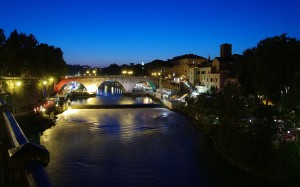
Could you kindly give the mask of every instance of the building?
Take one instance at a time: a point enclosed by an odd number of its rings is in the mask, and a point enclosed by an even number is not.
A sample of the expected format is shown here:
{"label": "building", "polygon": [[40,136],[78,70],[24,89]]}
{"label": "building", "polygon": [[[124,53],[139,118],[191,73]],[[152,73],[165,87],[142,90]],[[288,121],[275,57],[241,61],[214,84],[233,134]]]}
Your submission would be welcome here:
{"label": "building", "polygon": [[223,43],[225,44],[220,45],[220,57],[231,57],[232,55],[232,45],[227,43]]}
{"label": "building", "polygon": [[175,65],[171,68],[166,69],[166,73],[169,78],[184,79],[189,79],[189,77],[190,71],[189,73],[190,68],[197,67],[201,65],[202,63],[206,61],[206,58],[192,54],[189,54],[181,56],[177,57],[174,57],[172,60],[173,65]]}
{"label": "building", "polygon": [[189,73],[188,78],[189,76],[189,82],[194,85],[199,82],[200,78],[200,71],[199,67],[192,67],[190,68],[189,69]]}
{"label": "building", "polygon": [[203,92],[204,90],[204,92],[208,90],[212,87],[214,87],[218,89],[222,89],[227,83],[237,83],[238,81],[237,77],[235,75],[234,70],[234,66],[236,62],[241,55],[235,55],[237,54],[232,55],[232,45],[227,43],[220,45],[220,57],[215,57],[213,61],[212,62],[208,61],[207,61],[197,68],[197,73],[199,70],[200,74],[199,75],[195,73],[194,74],[196,68],[191,68],[190,71],[190,76],[194,76],[194,78],[190,78],[189,80],[195,85]]}

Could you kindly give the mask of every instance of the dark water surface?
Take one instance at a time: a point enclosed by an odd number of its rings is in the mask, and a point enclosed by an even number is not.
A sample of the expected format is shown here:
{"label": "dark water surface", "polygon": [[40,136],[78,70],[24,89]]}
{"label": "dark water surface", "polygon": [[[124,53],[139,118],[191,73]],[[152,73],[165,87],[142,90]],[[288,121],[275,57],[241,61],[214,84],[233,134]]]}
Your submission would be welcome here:
{"label": "dark water surface", "polygon": [[[263,180],[240,171],[226,163],[218,157],[205,137],[193,127],[191,120],[181,114],[162,108],[141,108],[139,109],[70,109],[59,115],[55,126],[45,131],[41,137],[41,142],[50,152],[51,160],[46,169],[54,186],[58,187],[123,186],[201,186],[206,187],[231,186],[272,186],[271,184]],[[126,103],[131,99],[125,98]]]}

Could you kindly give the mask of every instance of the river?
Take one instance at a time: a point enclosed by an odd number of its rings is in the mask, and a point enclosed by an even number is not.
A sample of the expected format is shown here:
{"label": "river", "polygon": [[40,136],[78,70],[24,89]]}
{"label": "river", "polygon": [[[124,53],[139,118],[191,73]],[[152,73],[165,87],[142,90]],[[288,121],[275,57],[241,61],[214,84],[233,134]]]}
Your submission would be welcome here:
{"label": "river", "polygon": [[[55,126],[45,131],[40,139],[42,144],[50,151],[50,162],[46,169],[54,187],[64,187],[119,186],[201,186],[205,187],[234,186],[266,186],[273,186],[266,181],[243,172],[233,167],[218,157],[208,140],[198,131],[194,127],[191,120],[183,115],[164,108],[130,108],[126,109],[70,109],[59,115]],[[134,99],[126,97],[96,97],[89,100],[72,102],[75,104],[83,103],[88,104],[130,103],[135,104],[152,102],[151,98],[140,98]]]}

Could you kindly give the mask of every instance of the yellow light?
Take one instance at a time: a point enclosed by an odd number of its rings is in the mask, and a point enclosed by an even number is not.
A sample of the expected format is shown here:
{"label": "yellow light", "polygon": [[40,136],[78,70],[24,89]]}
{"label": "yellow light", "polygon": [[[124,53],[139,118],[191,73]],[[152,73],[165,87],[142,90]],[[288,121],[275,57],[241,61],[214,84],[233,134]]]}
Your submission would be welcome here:
{"label": "yellow light", "polygon": [[87,69],[86,73],[89,74],[89,71]]}
{"label": "yellow light", "polygon": [[54,78],[50,77],[52,78],[49,78],[49,81],[52,82],[54,81]]}
{"label": "yellow light", "polygon": [[16,84],[17,86],[21,86],[22,84],[19,80]]}
{"label": "yellow light", "polygon": [[88,93],[93,93],[97,92],[98,87],[97,86],[96,84],[94,84],[86,86],[86,89]]}
{"label": "yellow light", "polygon": [[46,85],[47,83],[47,81],[43,81],[43,84]]}
{"label": "yellow light", "polygon": [[93,70],[93,73],[96,74],[96,70]]}

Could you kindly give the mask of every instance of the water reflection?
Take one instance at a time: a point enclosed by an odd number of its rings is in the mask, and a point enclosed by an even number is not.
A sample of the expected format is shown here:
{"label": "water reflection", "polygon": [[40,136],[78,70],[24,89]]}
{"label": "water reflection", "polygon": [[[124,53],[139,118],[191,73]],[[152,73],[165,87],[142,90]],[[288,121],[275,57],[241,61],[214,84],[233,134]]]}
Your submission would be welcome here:
{"label": "water reflection", "polygon": [[[193,126],[191,120],[182,115],[163,108],[143,108],[137,109],[70,109],[59,115],[57,125],[45,131],[41,138],[41,142],[50,152],[51,160],[46,169],[54,186],[58,187],[105,186],[199,186],[209,187],[220,186],[271,186],[266,182],[244,173],[232,167],[218,157],[211,146]],[[92,102],[107,102],[105,101],[88,101]]]}
{"label": "water reflection", "polygon": [[105,96],[101,96],[93,97],[85,99],[75,99],[71,102],[71,106],[72,104],[75,105],[81,104],[88,105],[100,105],[117,104],[121,104],[119,105],[126,104],[151,104],[156,102],[151,99],[153,98],[147,97],[125,97],[121,95],[114,95],[116,96],[111,96],[109,97]]}

